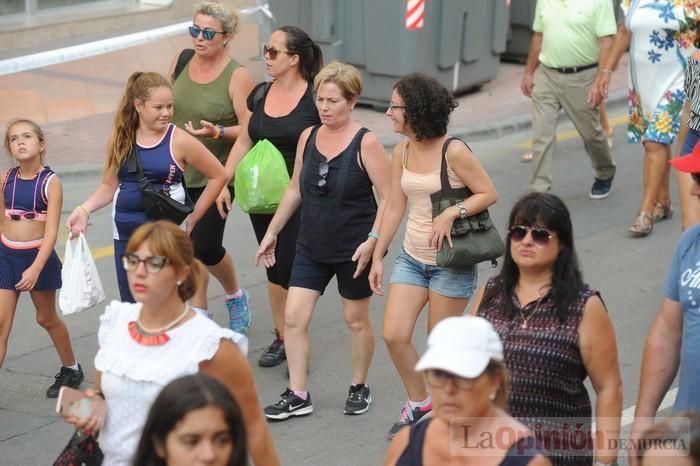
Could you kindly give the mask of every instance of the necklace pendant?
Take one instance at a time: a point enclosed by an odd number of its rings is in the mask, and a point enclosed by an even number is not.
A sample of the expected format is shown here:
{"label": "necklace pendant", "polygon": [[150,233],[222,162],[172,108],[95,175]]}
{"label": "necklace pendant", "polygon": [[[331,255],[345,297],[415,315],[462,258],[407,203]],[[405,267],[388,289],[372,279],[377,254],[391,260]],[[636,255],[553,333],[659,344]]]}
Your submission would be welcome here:
{"label": "necklace pendant", "polygon": [[527,329],[528,328],[527,323],[528,322],[524,322],[521,324],[521,328],[523,329]]}

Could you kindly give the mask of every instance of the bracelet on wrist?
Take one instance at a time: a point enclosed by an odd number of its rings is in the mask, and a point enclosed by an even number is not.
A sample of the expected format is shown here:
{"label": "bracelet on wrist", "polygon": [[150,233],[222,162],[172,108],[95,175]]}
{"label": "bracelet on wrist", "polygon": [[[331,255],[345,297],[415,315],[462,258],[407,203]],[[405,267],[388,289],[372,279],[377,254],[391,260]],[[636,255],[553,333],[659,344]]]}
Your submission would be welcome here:
{"label": "bracelet on wrist", "polygon": [[379,234],[371,231],[367,234],[368,238],[372,238],[376,240],[380,239],[379,238]]}
{"label": "bracelet on wrist", "polygon": [[601,68],[600,71],[601,73],[612,74],[612,70],[608,68]]}
{"label": "bracelet on wrist", "polygon": [[216,132],[214,136],[211,138],[217,140],[223,138],[224,134],[224,130],[225,130],[223,125],[216,125]]}
{"label": "bracelet on wrist", "polygon": [[89,219],[90,217],[90,211],[89,211],[82,205],[78,205],[75,209],[75,211],[77,211],[83,214]]}

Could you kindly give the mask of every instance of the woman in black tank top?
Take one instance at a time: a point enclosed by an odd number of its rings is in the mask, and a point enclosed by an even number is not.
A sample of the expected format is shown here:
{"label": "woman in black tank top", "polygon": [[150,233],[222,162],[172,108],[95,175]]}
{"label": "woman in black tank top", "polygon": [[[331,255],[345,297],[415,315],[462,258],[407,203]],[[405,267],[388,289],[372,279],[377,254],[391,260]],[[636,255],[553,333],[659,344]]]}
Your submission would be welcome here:
{"label": "woman in black tank top", "polygon": [[507,401],[507,375],[503,359],[503,347],[497,332],[486,319],[472,316],[446,317],[434,327],[428,338],[428,347],[414,369],[422,372],[432,395],[432,413],[410,427],[400,430],[392,442],[384,462],[385,466],[414,466],[439,464],[491,466],[545,466],[553,464],[540,451],[531,431],[504,411]]}
{"label": "woman in black tank top", "polygon": [[[283,26],[273,32],[264,47],[266,72],[274,79],[271,83],[259,83],[251,92],[247,100],[248,109],[252,112],[247,122],[242,122],[241,130],[225,164],[229,179],[233,178],[236,167],[250,149],[260,140],[267,139],[282,153],[291,178],[297,144],[304,130],[321,122],[313,102],[312,81],[322,66],[322,53],[319,46],[302,30],[294,26]],[[277,262],[266,270],[268,283],[267,288],[274,325],[275,340],[263,352],[258,362],[262,367],[274,367],[284,362],[286,358],[284,339],[284,312],[299,226],[300,213],[296,211],[279,234],[277,245]],[[258,243],[260,243],[272,219],[272,214],[251,214],[249,216]],[[232,199],[228,190],[223,190],[217,200],[218,205],[230,208]]]}
{"label": "woman in black tank top", "polygon": [[[268,267],[275,265],[278,259],[276,248],[279,233],[301,205],[301,220],[285,315],[285,332],[290,383],[278,402],[265,408],[265,414],[269,419],[280,420],[311,413],[313,409],[307,387],[308,349],[309,344],[308,327],[317,301],[334,275],[337,279],[338,289],[343,299],[343,312],[352,336],[352,380],[344,410],[345,414],[362,414],[370,408],[371,396],[366,380],[374,349],[374,336],[369,313],[371,291],[368,280],[369,264],[377,238],[378,224],[389,187],[389,159],[377,137],[351,118],[351,113],[361,91],[361,75],[353,66],[334,62],[322,69],[315,79],[316,101],[322,124],[304,131],[299,141],[292,179],[260,245],[255,259]],[[372,188],[377,188],[381,201],[377,206]]]}

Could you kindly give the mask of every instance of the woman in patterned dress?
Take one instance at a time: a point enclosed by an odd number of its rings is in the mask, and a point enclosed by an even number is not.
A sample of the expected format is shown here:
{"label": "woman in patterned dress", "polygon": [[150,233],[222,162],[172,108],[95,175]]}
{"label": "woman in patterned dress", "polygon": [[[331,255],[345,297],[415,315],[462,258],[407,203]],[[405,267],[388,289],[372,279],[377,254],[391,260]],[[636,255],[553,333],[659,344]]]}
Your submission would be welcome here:
{"label": "woman in patterned dress", "polygon": [[598,87],[603,96],[607,96],[611,71],[628,48],[630,56],[629,75],[629,110],[628,141],[632,143],[642,142],[644,149],[643,176],[643,196],[639,212],[629,231],[634,237],[648,236],[652,231],[654,223],[672,217],[672,212],[669,189],[669,160],[671,156],[671,146],[680,129],[680,115],[685,97],[683,86],[683,72],[687,64],[687,58],[694,49],[693,43],[697,27],[696,20],[699,1],[693,0],[623,0],[621,5],[626,19],[621,23],[611,52],[601,65],[598,81]]}
{"label": "woman in patterned dress", "polygon": [[[595,454],[596,464],[611,464],[617,457],[617,450],[612,448],[619,435],[622,396],[615,335],[613,326],[598,292],[583,282],[574,246],[572,226],[568,209],[558,197],[547,193],[529,193],[516,203],[510,214],[506,250],[502,270],[479,291],[472,311],[491,322],[503,341],[505,362],[510,376],[509,408],[512,415],[531,429],[542,443],[554,465],[591,465]],[[606,441],[594,445],[591,435],[591,402],[583,382],[589,376],[596,394],[597,433]],[[552,441],[555,432],[562,441]]]}

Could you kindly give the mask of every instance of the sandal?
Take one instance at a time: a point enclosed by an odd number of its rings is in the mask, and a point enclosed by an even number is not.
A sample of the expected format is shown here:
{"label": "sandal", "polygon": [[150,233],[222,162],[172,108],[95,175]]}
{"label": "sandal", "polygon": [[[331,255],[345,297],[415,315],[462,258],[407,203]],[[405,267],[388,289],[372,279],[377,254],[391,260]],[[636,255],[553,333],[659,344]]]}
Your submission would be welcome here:
{"label": "sandal", "polygon": [[665,205],[659,202],[656,202],[654,208],[652,215],[652,220],[653,218],[654,223],[667,219],[671,219],[674,213],[674,211],[671,205],[670,201]]}
{"label": "sandal", "polygon": [[531,162],[533,158],[533,156],[532,152],[528,152],[524,154],[523,154],[520,159],[521,162],[526,163]]}
{"label": "sandal", "polygon": [[652,231],[654,225],[652,216],[649,213],[641,211],[635,220],[633,224],[629,227],[629,232],[635,237],[645,237],[649,235]]}

